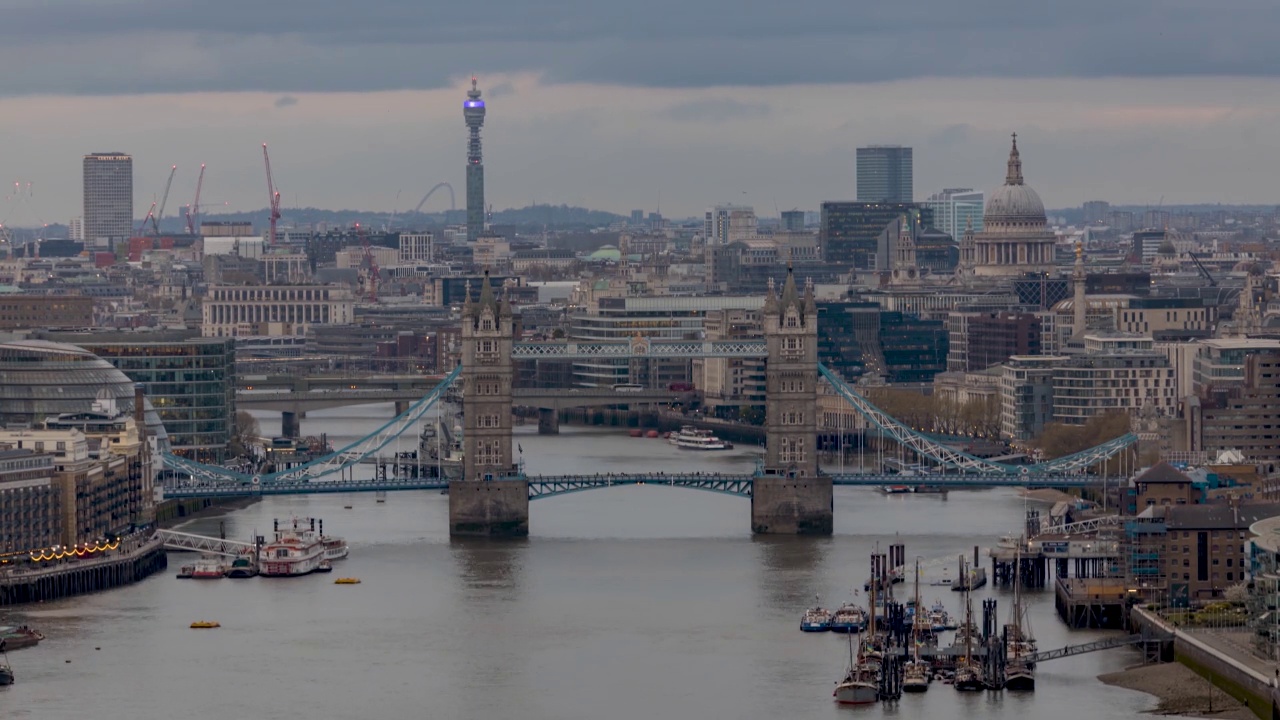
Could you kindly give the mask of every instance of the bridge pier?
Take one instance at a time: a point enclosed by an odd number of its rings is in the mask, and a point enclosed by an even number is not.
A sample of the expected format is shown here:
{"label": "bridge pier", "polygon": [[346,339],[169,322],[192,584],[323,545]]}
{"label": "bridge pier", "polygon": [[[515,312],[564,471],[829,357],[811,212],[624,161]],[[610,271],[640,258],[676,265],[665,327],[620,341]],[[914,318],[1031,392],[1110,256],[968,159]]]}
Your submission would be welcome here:
{"label": "bridge pier", "polygon": [[281,415],[281,437],[292,438],[296,438],[300,437],[300,421],[306,417],[306,413],[301,411],[284,411]]}
{"label": "bridge pier", "polygon": [[450,481],[448,489],[450,536],[475,536],[497,538],[524,537],[528,535],[529,504],[529,486],[526,480],[486,480]]}
{"label": "bridge pier", "polygon": [[753,481],[751,504],[751,522],[753,534],[831,535],[833,531],[833,483],[831,477],[790,477],[765,475],[756,477]]}
{"label": "bridge pier", "polygon": [[538,433],[541,435],[554,435],[559,434],[559,412],[554,409],[540,408],[538,411]]}

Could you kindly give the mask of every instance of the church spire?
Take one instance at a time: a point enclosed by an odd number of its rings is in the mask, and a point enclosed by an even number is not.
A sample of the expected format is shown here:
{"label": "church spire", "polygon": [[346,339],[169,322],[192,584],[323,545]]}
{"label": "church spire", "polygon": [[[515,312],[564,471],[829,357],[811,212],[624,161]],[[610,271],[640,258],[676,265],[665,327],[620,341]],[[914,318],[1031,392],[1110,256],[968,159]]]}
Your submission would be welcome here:
{"label": "church spire", "polygon": [[1020,156],[1016,141],[1017,136],[1016,132],[1012,134],[1012,145],[1008,161],[1006,180],[1005,185],[1024,185]]}

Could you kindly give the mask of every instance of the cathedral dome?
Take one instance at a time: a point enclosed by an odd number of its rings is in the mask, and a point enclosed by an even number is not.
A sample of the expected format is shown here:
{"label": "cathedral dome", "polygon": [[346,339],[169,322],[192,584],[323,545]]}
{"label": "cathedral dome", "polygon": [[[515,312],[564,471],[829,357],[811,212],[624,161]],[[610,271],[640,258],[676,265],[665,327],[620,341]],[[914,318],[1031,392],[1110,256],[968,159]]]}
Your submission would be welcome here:
{"label": "cathedral dome", "polygon": [[1024,183],[1019,152],[1017,147],[1015,133],[1008,161],[1008,169],[1005,184],[991,192],[985,207],[983,220],[986,231],[1014,230],[1019,231],[1035,228],[1043,228],[1047,224],[1044,206],[1038,194]]}

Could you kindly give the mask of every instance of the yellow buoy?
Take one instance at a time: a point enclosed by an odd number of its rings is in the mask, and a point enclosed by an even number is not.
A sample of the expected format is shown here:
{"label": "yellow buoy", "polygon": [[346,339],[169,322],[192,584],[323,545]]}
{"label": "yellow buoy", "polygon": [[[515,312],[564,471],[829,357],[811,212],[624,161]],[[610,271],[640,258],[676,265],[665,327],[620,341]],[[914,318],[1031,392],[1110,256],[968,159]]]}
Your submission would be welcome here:
{"label": "yellow buoy", "polygon": [[334,584],[341,584],[345,585],[352,584],[360,584],[361,580],[357,578],[347,577],[343,577],[341,578],[337,578],[334,582]]}
{"label": "yellow buoy", "polygon": [[190,628],[195,629],[205,629],[220,628],[220,623],[216,621],[198,621],[191,623]]}

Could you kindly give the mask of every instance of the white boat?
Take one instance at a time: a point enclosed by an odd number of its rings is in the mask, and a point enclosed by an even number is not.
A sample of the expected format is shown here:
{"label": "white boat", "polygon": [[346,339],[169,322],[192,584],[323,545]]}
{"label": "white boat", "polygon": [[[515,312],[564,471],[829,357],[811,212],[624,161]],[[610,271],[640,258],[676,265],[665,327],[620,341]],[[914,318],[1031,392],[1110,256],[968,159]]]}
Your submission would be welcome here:
{"label": "white boat", "polygon": [[668,435],[668,442],[679,448],[697,450],[723,450],[732,449],[733,445],[718,438],[709,431],[697,429],[691,426],[686,426]]}
{"label": "white boat", "polygon": [[189,577],[196,579],[220,579],[224,577],[227,569],[219,558],[207,557],[202,557],[193,566]]}
{"label": "white boat", "polygon": [[290,577],[310,574],[318,569],[325,556],[325,545],[320,535],[316,532],[314,519],[302,518],[293,518],[284,528],[279,520],[275,522],[274,539],[262,547],[259,556],[259,575],[266,577]]}
{"label": "white boat", "polygon": [[344,559],[348,557],[350,549],[343,538],[328,536],[322,536],[321,540],[324,547],[324,560],[329,561]]}

